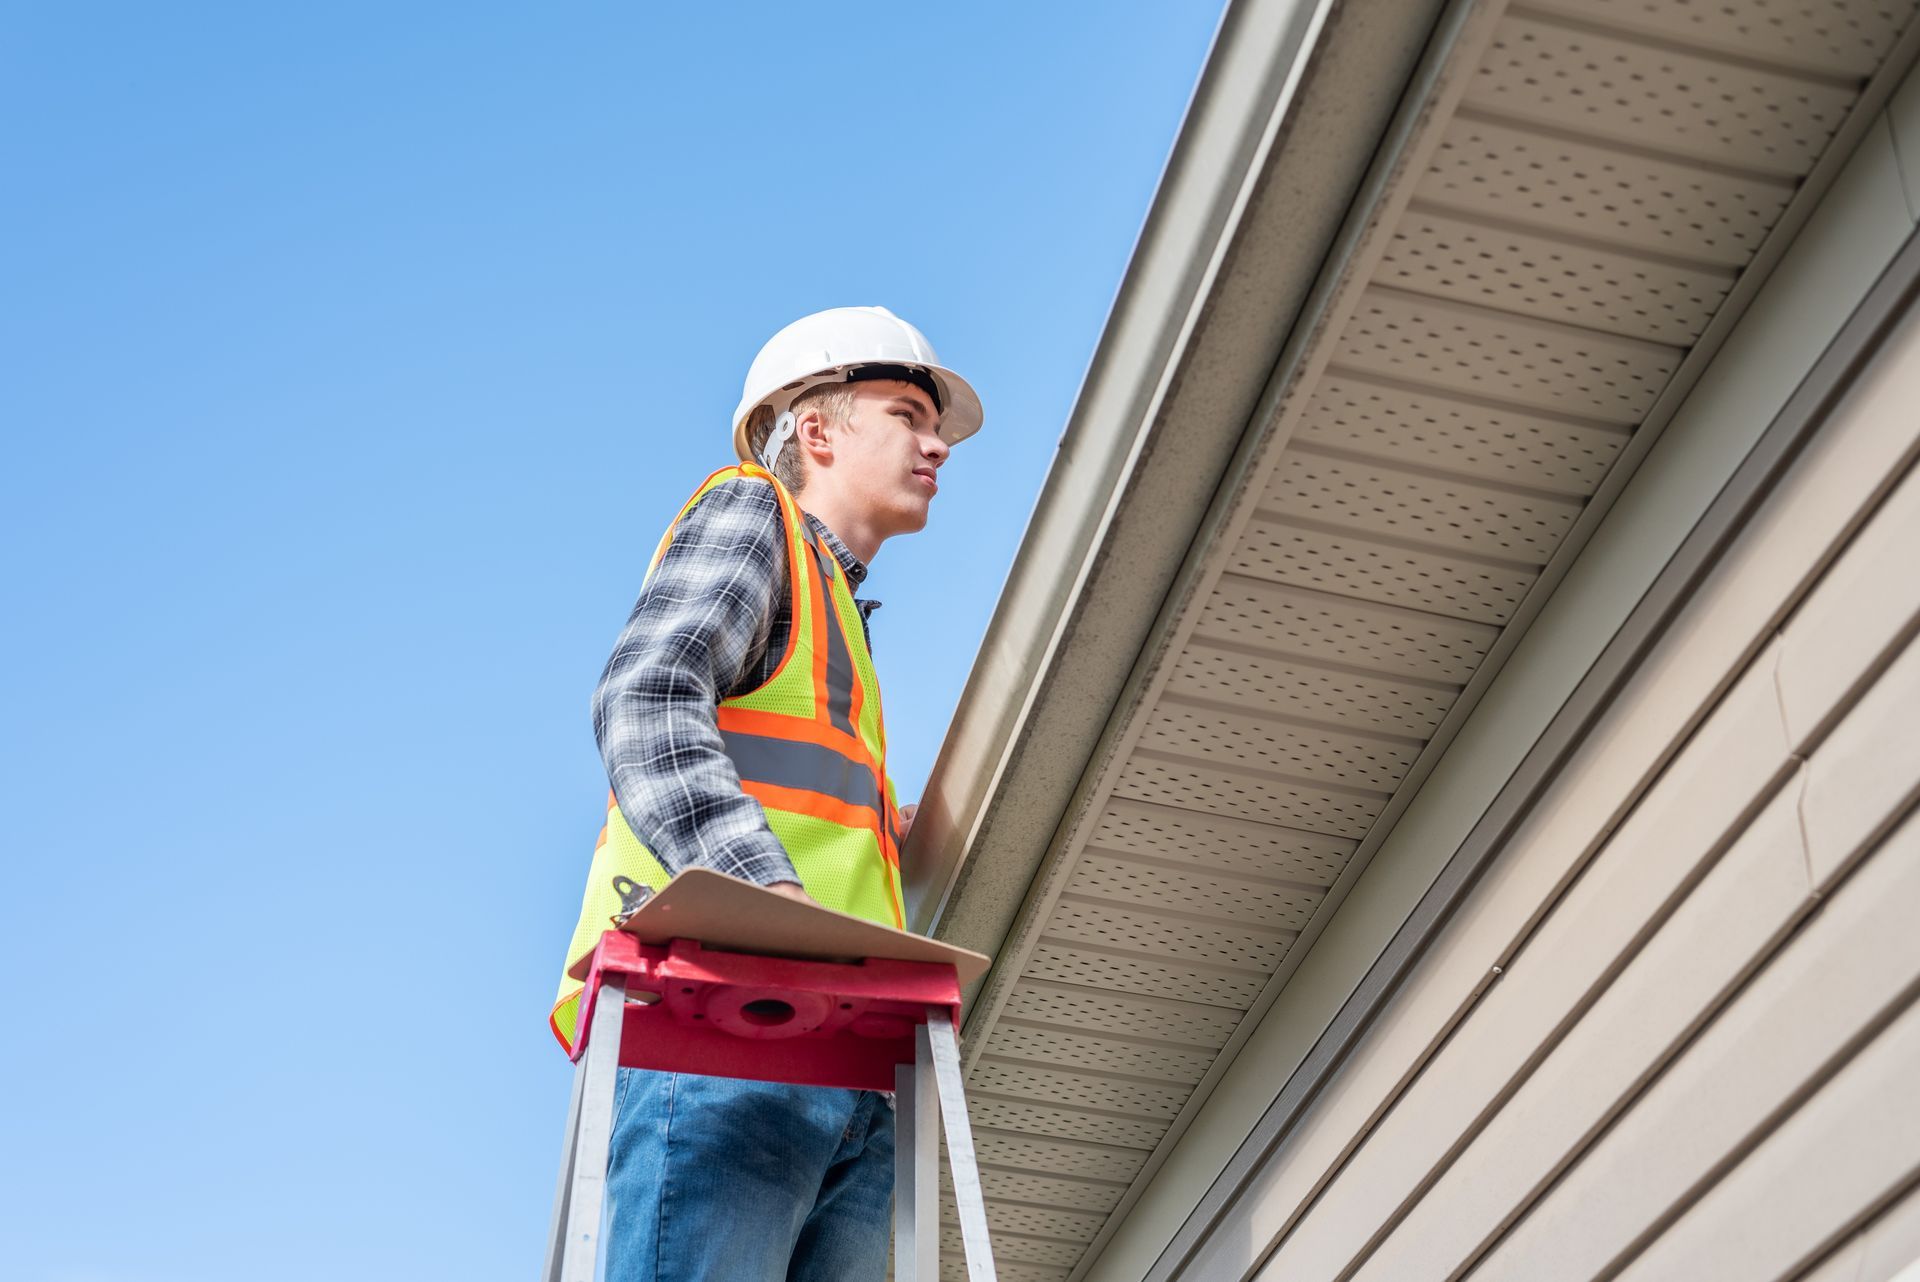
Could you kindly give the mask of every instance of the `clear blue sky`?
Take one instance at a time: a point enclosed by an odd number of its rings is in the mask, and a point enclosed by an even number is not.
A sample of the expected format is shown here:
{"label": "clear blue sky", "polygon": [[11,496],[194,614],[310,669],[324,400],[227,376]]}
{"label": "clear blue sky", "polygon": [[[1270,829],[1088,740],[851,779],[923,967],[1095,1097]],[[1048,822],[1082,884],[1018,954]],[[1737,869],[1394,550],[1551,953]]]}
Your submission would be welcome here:
{"label": "clear blue sky", "polygon": [[950,462],[928,532],[887,546],[874,566],[875,638],[903,798],[924,782],[1106,314],[1217,20],[1218,5],[96,5],[9,6],[0,18],[0,429],[4,429],[0,961],[0,1277],[33,1281],[529,1278],[538,1266],[570,1071],[543,1024],[604,795],[587,700],[663,522],[706,471],[730,461],[726,422],[753,350],[788,319],[827,306],[883,302],[916,322],[984,394],[987,427]]}

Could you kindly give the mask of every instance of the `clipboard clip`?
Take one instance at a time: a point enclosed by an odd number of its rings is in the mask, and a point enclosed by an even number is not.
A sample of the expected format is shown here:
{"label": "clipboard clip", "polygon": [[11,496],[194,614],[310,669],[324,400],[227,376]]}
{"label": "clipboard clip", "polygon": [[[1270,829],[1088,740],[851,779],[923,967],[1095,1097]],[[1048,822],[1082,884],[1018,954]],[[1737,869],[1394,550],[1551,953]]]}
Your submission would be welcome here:
{"label": "clipboard clip", "polygon": [[616,875],[612,880],[612,887],[619,896],[621,901],[620,910],[610,918],[614,928],[619,929],[651,899],[654,893],[652,888],[638,883],[623,875]]}

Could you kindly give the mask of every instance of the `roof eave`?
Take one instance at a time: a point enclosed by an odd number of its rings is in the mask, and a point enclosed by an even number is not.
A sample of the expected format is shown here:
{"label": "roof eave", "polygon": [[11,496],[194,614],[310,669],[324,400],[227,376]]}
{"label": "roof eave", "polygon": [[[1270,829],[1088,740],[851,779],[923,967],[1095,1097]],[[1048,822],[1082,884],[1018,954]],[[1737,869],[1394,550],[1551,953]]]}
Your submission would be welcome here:
{"label": "roof eave", "polygon": [[1207,539],[1218,497],[1258,445],[1260,409],[1279,356],[1305,314],[1312,289],[1424,48],[1440,5],[1348,6],[1337,0],[1241,0],[1228,7],[1058,450],[923,798],[908,856],[911,924],[965,946],[996,954],[1057,850],[1056,834],[1075,813],[1089,764],[1103,757],[1102,739],[1131,722],[1126,713],[1169,638],[1186,569]]}

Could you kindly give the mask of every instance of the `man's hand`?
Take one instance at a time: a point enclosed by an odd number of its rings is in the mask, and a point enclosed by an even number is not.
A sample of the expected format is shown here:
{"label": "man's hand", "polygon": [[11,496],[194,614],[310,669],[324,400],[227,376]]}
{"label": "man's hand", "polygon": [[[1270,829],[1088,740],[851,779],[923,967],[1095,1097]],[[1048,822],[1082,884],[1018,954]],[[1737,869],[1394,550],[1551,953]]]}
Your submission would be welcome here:
{"label": "man's hand", "polygon": [[918,803],[910,803],[899,808],[898,812],[901,826],[900,833],[903,842],[910,832],[918,807]]}
{"label": "man's hand", "polygon": [[817,903],[805,891],[803,887],[797,882],[779,882],[770,884],[766,888],[784,897],[808,904]]}

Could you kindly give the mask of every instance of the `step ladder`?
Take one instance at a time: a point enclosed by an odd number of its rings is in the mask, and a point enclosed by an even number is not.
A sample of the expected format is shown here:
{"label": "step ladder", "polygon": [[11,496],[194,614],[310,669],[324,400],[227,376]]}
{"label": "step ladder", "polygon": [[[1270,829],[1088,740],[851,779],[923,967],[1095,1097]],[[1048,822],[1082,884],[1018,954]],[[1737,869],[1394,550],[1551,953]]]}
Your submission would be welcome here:
{"label": "step ladder", "polygon": [[716,951],[684,938],[656,946],[610,929],[595,948],[582,997],[574,1053],[576,1068],[543,1282],[595,1282],[618,1067],[630,1067],[795,1084],[895,1091],[894,1282],[936,1282],[939,1275],[938,1121],[944,1124],[969,1282],[993,1282],[996,1278],[961,1074],[958,1039],[961,988],[954,965],[877,958],[845,963]]}

